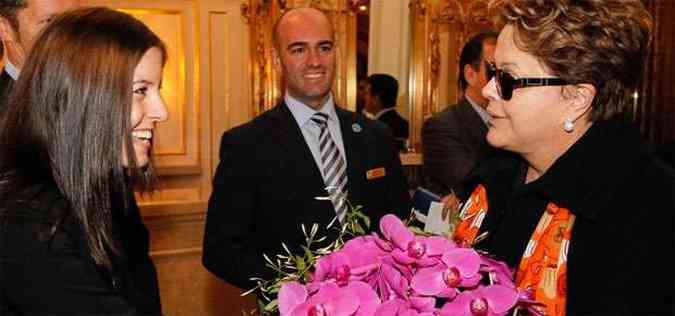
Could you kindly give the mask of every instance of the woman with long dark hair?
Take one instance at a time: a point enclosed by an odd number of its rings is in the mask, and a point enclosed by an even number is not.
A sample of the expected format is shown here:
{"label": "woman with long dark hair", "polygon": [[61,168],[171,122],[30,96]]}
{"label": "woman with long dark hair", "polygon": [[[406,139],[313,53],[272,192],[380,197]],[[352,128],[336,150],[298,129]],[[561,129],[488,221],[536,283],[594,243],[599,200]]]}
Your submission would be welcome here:
{"label": "woman with long dark hair", "polygon": [[9,101],[9,107],[0,127],[0,314],[40,315],[153,314],[161,314],[155,267],[148,255],[148,233],[141,220],[133,195],[133,189],[150,190],[154,181],[151,159],[152,139],[155,123],[167,120],[167,110],[160,95],[162,72],[167,54],[163,42],[140,21],[127,14],[104,8],[88,8],[68,12],[54,19],[36,41]]}

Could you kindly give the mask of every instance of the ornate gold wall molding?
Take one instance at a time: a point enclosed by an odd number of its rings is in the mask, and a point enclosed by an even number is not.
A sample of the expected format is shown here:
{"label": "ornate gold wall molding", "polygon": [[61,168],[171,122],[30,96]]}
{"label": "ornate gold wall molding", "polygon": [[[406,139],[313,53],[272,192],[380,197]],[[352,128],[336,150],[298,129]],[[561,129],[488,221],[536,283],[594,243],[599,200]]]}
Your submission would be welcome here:
{"label": "ornate gold wall molding", "polygon": [[454,74],[458,59],[460,50],[468,36],[483,29],[490,28],[492,22],[491,17],[492,13],[489,9],[488,0],[410,0],[409,5],[411,17],[412,28],[411,77],[410,102],[412,110],[412,141],[417,144],[420,140],[420,129],[424,120],[447,105],[439,103],[439,89],[443,89],[444,94],[457,95],[456,88],[450,79],[452,86],[439,87],[440,77],[444,72],[444,64],[450,68],[446,71]]}
{"label": "ornate gold wall molding", "polygon": [[85,5],[102,5],[126,12],[141,20],[165,42],[169,57],[164,68],[162,97],[165,101],[169,114],[169,120],[158,125],[155,140],[155,160],[157,169],[161,175],[197,175],[201,173],[201,146],[202,138],[200,134],[201,116],[199,80],[200,70],[198,31],[194,22],[196,18],[196,4],[191,1],[176,0],[155,2],[149,1],[121,0],[86,0]]}
{"label": "ornate gold wall molding", "polygon": [[257,115],[274,106],[283,95],[282,76],[275,67],[273,49],[273,26],[277,19],[285,12],[293,8],[308,6],[321,10],[327,14],[333,25],[336,35],[337,52],[336,69],[336,79],[333,86],[333,92],[337,103],[344,107],[354,109],[356,100],[356,16],[359,0],[246,0],[241,6],[241,12],[249,28],[250,43],[251,47],[250,66],[251,72],[250,77],[252,90],[253,114]]}

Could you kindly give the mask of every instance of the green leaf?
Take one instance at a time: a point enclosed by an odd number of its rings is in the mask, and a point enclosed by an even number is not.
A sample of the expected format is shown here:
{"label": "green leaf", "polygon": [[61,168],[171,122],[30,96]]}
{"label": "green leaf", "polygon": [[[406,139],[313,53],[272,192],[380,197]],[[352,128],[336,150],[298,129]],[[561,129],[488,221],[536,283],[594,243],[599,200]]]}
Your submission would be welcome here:
{"label": "green leaf", "polygon": [[354,232],[360,235],[366,234],[365,233],[365,231],[360,224],[356,223],[355,223],[353,228]]}
{"label": "green leaf", "polygon": [[242,296],[242,297],[248,295],[252,293],[259,288],[260,288],[260,285],[257,286],[247,291],[242,293],[242,294],[239,295]]}
{"label": "green leaf", "polygon": [[264,312],[264,308],[267,304],[263,301],[261,300],[257,300],[258,310],[259,308],[259,310]]}
{"label": "green leaf", "polygon": [[292,253],[284,242],[280,243],[282,244],[282,246],[288,255],[291,256],[292,254]]}
{"label": "green leaf", "polygon": [[308,257],[312,254],[312,252],[310,248],[306,246],[301,246],[301,248],[302,248],[304,252],[304,256],[307,258]]}
{"label": "green leaf", "polygon": [[410,226],[408,227],[414,234],[419,235],[426,235],[428,234],[421,229],[415,226]]}
{"label": "green leaf", "polygon": [[318,225],[317,223],[313,223],[311,230],[311,236],[315,236],[318,231],[319,226]]}
{"label": "green leaf", "polygon": [[274,265],[273,261],[265,254],[263,254],[264,259],[269,263],[269,264]]}
{"label": "green leaf", "polygon": [[273,300],[266,305],[265,304],[264,310],[267,312],[275,312],[278,308],[278,300],[276,299],[274,300]]}
{"label": "green leaf", "polygon": [[305,266],[305,261],[303,257],[299,256],[296,256],[296,266],[298,270],[304,270],[306,265]]}

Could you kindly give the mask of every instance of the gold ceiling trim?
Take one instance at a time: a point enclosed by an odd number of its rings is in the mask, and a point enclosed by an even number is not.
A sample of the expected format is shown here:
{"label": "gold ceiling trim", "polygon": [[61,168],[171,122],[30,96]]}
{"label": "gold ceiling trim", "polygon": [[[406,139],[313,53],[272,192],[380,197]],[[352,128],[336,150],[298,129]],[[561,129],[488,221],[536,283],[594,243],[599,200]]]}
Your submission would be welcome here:
{"label": "gold ceiling trim", "polygon": [[412,25],[411,70],[410,87],[411,92],[410,101],[413,120],[411,124],[413,133],[411,137],[414,144],[420,141],[420,129],[425,119],[441,109],[438,99],[439,91],[439,79],[443,59],[458,61],[459,52],[441,52],[441,30],[443,26],[455,29],[458,35],[454,39],[460,49],[468,36],[479,28],[491,25],[491,14],[488,0],[410,0],[409,5]]}

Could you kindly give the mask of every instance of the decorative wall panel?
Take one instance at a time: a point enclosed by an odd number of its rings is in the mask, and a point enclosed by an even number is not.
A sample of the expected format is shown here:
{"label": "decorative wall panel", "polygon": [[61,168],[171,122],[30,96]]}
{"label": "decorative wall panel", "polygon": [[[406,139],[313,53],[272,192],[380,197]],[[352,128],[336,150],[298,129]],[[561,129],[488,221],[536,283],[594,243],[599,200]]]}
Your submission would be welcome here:
{"label": "decorative wall panel", "polygon": [[410,90],[411,98],[411,132],[411,141],[417,144],[420,140],[420,131],[423,121],[434,113],[438,112],[448,105],[456,103],[459,96],[456,85],[457,79],[457,66],[460,50],[469,36],[482,30],[491,28],[492,20],[488,5],[489,0],[410,0],[409,4],[411,17],[412,38]]}
{"label": "decorative wall panel", "polygon": [[133,15],[141,20],[165,42],[169,58],[164,70],[162,95],[169,111],[169,121],[158,125],[155,140],[155,161],[159,174],[197,174],[201,172],[200,165],[200,143],[201,139],[199,133],[200,124],[199,87],[198,82],[199,72],[198,45],[195,24],[195,3],[190,1],[99,1],[94,0],[87,3],[94,5],[106,5]]}

